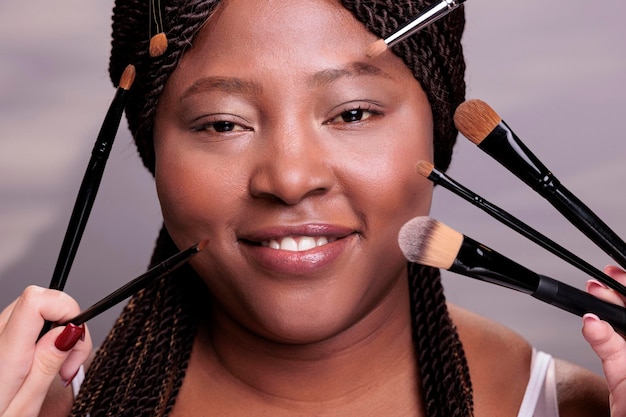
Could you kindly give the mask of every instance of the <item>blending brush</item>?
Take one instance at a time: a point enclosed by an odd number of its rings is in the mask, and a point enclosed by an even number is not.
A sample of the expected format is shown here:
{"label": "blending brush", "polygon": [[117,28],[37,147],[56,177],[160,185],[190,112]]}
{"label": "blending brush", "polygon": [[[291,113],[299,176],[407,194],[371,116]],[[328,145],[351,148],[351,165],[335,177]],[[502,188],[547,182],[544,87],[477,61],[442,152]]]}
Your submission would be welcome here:
{"label": "blending brush", "polygon": [[[52,289],[63,290],[80,242],[103,175],[105,166],[115,138],[124,109],[127,93],[134,81],[136,68],[132,65],[128,65],[121,76],[119,86],[106,114],[92,151],[90,159],[80,187],[53,273],[49,287]],[[52,323],[46,321],[41,334],[45,333],[52,327]]]}
{"label": "blending brush", "polygon": [[470,100],[461,104],[457,109],[454,116],[455,125],[463,135],[496,160],[551,203],[554,207],[574,225],[621,266],[626,269],[626,243],[615,234],[599,217],[564,186],[558,180],[524,144],[490,106],[480,100]]}
{"label": "blending brush", "polygon": [[443,17],[460,6],[466,0],[443,0],[432,5],[410,21],[402,26],[395,32],[391,35],[383,39],[377,41],[368,46],[365,53],[369,57],[374,57],[379,55],[389,48]]}
{"label": "blending brush", "polygon": [[613,326],[620,334],[626,334],[626,308],[603,301],[583,291],[554,279],[534,272],[480,243],[429,217],[417,217],[404,224],[400,231],[398,241],[404,256],[411,262],[443,269],[473,278],[522,292],[542,301],[579,316],[589,313],[593,313]]}
{"label": "blending brush", "polygon": [[491,215],[495,219],[508,226],[533,242],[564,260],[582,271],[602,282],[622,295],[626,297],[626,287],[577,256],[507,212],[478,195],[435,168],[432,164],[426,161],[420,160],[417,164],[416,169],[419,174],[430,180],[434,183],[440,185]]}

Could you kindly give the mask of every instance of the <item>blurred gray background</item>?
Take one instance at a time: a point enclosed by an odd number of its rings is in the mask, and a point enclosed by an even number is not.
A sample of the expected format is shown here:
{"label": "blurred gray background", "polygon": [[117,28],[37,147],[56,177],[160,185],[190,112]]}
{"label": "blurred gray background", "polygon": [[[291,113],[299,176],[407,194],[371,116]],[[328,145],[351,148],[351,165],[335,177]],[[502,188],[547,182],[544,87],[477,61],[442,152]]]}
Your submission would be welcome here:
{"label": "blurred gray background", "polygon": [[[626,236],[624,184],[626,180],[624,117],[626,109],[626,25],[626,4],[619,2],[599,3],[588,0],[517,1],[468,0],[465,44],[468,68],[468,98],[479,98],[489,103],[557,177],[621,236]],[[101,122],[114,93],[107,71],[112,0],[32,1],[6,0],[0,1],[0,305],[7,305],[28,284],[48,285],[82,177]],[[161,221],[151,176],[143,169],[123,121],[66,288],[85,308],[145,270]],[[537,347],[601,373],[599,363],[580,335],[581,319],[522,294],[448,273],[444,277],[448,299],[516,329]],[[597,267],[611,263],[611,259],[593,245],[546,202],[461,136],[448,174],[466,186],[531,225]],[[443,188],[435,191],[434,217],[540,273],[556,278],[583,289],[586,276]],[[89,322],[96,343],[100,343],[118,312],[119,307]]]}

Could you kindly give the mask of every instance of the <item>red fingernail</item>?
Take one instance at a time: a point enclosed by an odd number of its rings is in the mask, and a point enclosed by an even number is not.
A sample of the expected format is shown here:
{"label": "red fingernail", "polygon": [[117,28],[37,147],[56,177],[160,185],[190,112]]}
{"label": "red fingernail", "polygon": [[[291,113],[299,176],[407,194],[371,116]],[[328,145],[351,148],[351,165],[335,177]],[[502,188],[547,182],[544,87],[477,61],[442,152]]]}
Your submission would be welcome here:
{"label": "red fingernail", "polygon": [[66,352],[72,349],[76,345],[79,340],[84,340],[85,334],[85,328],[84,324],[77,326],[71,323],[65,326],[65,328],[55,341],[56,348],[62,351]]}

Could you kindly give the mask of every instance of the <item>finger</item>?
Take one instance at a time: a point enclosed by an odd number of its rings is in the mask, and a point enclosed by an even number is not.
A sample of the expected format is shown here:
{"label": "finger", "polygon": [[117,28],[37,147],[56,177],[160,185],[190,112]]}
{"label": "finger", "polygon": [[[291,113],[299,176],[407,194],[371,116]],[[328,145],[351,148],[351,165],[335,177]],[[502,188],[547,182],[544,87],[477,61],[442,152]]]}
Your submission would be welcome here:
{"label": "finger", "polygon": [[619,416],[626,415],[626,403],[618,401],[626,397],[626,341],[619,335],[614,330],[607,322],[602,321],[596,316],[592,314],[586,314],[583,319],[583,335],[601,361],[608,387],[611,393],[611,415]]}
{"label": "finger", "polygon": [[14,308],[16,303],[17,303],[18,299],[15,299],[12,303],[7,306],[0,314],[0,332],[2,332]]}
{"label": "finger", "polygon": [[76,345],[84,336],[84,328],[80,326],[69,325],[63,328],[54,329],[44,336],[37,345],[33,363],[30,371],[7,406],[6,414],[25,416],[38,414],[51,384]]}
{"label": "finger", "polygon": [[626,285],[626,271],[617,266],[611,265],[609,265],[604,268],[604,272],[611,277],[621,283]]}
{"label": "finger", "polygon": [[[45,319],[53,321],[68,319],[79,313],[79,307],[73,299],[62,292],[32,286],[27,288],[11,307],[4,310],[8,318],[0,335],[0,386],[2,390],[0,394],[0,410],[7,407],[9,399],[13,397],[31,371],[36,353],[36,341]],[[53,336],[58,336],[64,329],[55,329]],[[54,337],[46,342],[50,347],[54,342]]]}
{"label": "finger", "polygon": [[76,374],[80,366],[84,364],[92,352],[93,346],[92,338],[91,337],[88,326],[85,326],[85,336],[83,340],[75,345],[75,347],[71,350],[70,354],[63,364],[59,373],[61,379],[66,385],[70,383],[73,378]]}
{"label": "finger", "polygon": [[[596,316],[592,314],[585,314],[583,321],[583,335],[591,347],[601,360],[604,372],[610,389],[614,389],[626,381],[626,342],[621,336],[617,334],[609,324],[601,320]],[[626,396],[626,386],[624,386],[625,392]]]}
{"label": "finger", "polygon": [[608,302],[616,305],[625,306],[625,302],[623,297],[615,291],[609,288],[602,283],[598,281],[594,280],[589,280],[586,284],[586,291],[592,295],[598,298]]}

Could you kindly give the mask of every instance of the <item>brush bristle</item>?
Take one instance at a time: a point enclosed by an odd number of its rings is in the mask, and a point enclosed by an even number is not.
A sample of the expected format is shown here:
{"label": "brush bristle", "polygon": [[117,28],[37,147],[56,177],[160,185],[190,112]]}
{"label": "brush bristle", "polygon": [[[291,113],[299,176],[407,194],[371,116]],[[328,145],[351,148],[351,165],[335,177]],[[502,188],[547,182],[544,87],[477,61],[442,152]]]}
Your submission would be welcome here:
{"label": "brush bristle", "polygon": [[477,99],[472,99],[461,104],[457,109],[454,116],[454,123],[458,130],[466,137],[476,145],[480,144],[493,130],[502,120],[498,114],[486,103]]}
{"label": "brush bristle", "polygon": [[401,249],[404,255],[409,261],[423,265],[439,268],[448,269],[452,266],[461,247],[463,240],[463,235],[444,224],[434,219],[424,216],[415,218],[404,224],[399,233],[398,241]]}
{"label": "brush bristle", "polygon": [[163,55],[167,49],[168,43],[165,33],[161,32],[151,37],[149,45],[149,53],[152,58],[157,57]]}
{"label": "brush bristle", "polygon": [[208,244],[209,243],[209,239],[204,239],[198,243],[196,247],[198,252],[203,250]]}
{"label": "brush bristle", "polygon": [[372,58],[376,57],[380,55],[388,49],[387,45],[383,39],[381,39],[371,44],[367,47],[366,52],[367,57]]}
{"label": "brush bristle", "polygon": [[125,90],[129,90],[133,83],[135,78],[136,72],[134,65],[128,65],[125,69],[120,79],[119,87]]}
{"label": "brush bristle", "polygon": [[428,178],[432,172],[435,166],[431,163],[423,160],[421,160],[417,162],[416,167],[416,171],[421,175],[424,177]]}

